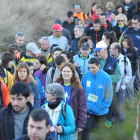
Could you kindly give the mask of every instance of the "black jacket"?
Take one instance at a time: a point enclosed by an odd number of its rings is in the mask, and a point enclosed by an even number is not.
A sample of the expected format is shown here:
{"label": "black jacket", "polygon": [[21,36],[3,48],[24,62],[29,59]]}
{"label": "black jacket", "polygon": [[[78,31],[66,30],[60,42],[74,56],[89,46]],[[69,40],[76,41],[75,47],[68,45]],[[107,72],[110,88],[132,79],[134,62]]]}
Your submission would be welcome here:
{"label": "black jacket", "polygon": [[111,23],[107,20],[106,23],[107,21],[107,30],[110,31],[108,32],[113,31],[113,27]]}
{"label": "black jacket", "polygon": [[[134,76],[135,75],[138,68],[137,65],[138,65],[138,61],[139,55],[136,49],[130,50],[128,47],[127,52],[127,56],[130,61],[132,70],[132,75]],[[121,53],[124,55],[125,55],[125,52],[123,48],[122,49]]]}
{"label": "black jacket", "polygon": [[[108,31],[101,28],[99,31],[95,31],[94,29],[89,29],[89,28],[88,26],[85,30],[85,32],[87,36],[91,36],[92,40],[94,44],[95,47],[97,43],[102,40],[102,36],[104,32],[106,32]],[[96,35],[97,35],[97,36],[96,37]]]}
{"label": "black jacket", "polygon": [[128,26],[126,25],[124,25],[123,29],[122,27],[122,32],[118,26],[118,23],[115,27],[114,25],[114,31],[116,34],[118,41],[122,33],[126,30]]}
{"label": "black jacket", "polygon": [[75,21],[74,21],[70,24],[66,21],[68,20],[65,20],[62,25],[62,27],[68,30],[69,30],[70,33],[73,41],[74,37],[75,39],[74,35],[74,33]]}
{"label": "black jacket", "polygon": [[[30,140],[28,136],[29,135],[24,135],[22,137],[15,139],[12,140]],[[53,138],[49,136],[48,137],[47,135],[45,140],[57,140]]]}
{"label": "black jacket", "polygon": [[[12,112],[12,108],[13,110],[11,103],[9,103],[7,107],[6,107],[1,110],[0,111],[0,140],[11,140],[15,138],[14,127],[14,120]],[[29,105],[29,112],[26,118],[25,119],[23,127],[22,125],[23,129],[23,135],[26,134],[27,134],[27,127],[29,115],[30,113],[33,109],[33,108],[30,102],[26,103]]]}

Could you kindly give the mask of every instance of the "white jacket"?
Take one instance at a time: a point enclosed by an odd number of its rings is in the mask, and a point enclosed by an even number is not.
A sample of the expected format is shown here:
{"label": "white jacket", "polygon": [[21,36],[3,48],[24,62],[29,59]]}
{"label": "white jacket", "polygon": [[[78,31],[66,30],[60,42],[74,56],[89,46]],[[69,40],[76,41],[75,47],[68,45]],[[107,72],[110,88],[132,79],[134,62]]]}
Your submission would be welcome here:
{"label": "white jacket", "polygon": [[[131,63],[130,62],[128,58],[126,56],[126,64],[125,64],[124,59],[124,55],[120,54],[119,55],[117,58],[121,71],[122,77],[120,81],[118,82],[117,83],[116,88],[116,92],[118,92],[121,86],[123,88],[121,89],[126,89],[126,85],[130,80],[132,77]],[[126,75],[125,72],[125,67],[126,65]]]}

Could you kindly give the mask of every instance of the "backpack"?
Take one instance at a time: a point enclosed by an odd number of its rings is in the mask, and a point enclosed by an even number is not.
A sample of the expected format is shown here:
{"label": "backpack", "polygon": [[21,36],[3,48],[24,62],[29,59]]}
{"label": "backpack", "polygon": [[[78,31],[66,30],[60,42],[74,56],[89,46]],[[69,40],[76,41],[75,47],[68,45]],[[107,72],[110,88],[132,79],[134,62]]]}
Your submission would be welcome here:
{"label": "backpack", "polygon": [[8,88],[8,76],[7,71],[4,67],[4,70],[6,77],[2,79],[4,79],[4,82],[7,86]]}

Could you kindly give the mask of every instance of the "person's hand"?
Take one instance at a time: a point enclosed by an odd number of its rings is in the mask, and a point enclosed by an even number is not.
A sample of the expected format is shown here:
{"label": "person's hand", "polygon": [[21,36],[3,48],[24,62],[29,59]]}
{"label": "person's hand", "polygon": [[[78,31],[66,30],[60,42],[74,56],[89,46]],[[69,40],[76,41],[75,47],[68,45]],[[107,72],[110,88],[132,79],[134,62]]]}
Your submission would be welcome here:
{"label": "person's hand", "polygon": [[62,126],[55,126],[57,134],[58,133],[62,133]]}
{"label": "person's hand", "polygon": [[79,67],[79,65],[78,60],[74,65],[77,67]]}
{"label": "person's hand", "polygon": [[83,129],[81,128],[77,128],[78,133],[79,132],[83,131]]}
{"label": "person's hand", "polygon": [[45,63],[44,65],[43,63],[40,68],[41,71],[43,71],[46,67]]}

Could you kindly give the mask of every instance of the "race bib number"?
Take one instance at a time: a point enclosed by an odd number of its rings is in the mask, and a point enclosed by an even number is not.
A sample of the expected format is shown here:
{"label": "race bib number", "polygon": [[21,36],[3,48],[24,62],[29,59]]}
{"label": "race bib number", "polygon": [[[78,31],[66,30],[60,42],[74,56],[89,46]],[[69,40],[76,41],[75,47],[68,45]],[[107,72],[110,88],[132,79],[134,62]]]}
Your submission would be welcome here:
{"label": "race bib number", "polygon": [[87,81],[87,87],[90,87],[91,81]]}
{"label": "race bib number", "polygon": [[95,102],[97,102],[98,98],[99,97],[93,94],[89,94],[88,99],[89,100]]}

